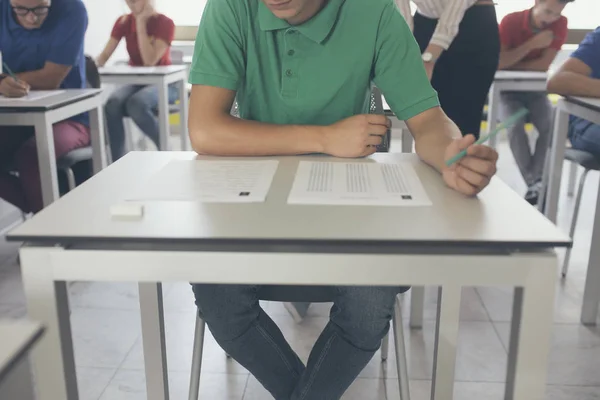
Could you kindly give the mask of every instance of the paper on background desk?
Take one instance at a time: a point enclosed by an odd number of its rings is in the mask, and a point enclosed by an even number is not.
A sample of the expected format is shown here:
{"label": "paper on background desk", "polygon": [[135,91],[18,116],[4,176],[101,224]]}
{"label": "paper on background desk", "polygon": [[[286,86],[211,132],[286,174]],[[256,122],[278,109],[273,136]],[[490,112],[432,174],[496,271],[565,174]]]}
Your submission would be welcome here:
{"label": "paper on background desk", "polygon": [[177,160],[171,162],[144,183],[142,187],[126,200],[139,202],[150,201],[189,201],[219,203],[243,203],[264,202],[269,191],[274,176],[278,166],[278,161],[272,160],[238,161],[232,160]]}
{"label": "paper on background desk", "polygon": [[431,206],[431,202],[426,193],[411,163],[342,162],[315,162],[301,161],[288,200],[288,204],[355,205],[386,206]]}
{"label": "paper on background desk", "polygon": [[61,94],[65,92],[64,90],[57,90],[53,91],[30,91],[27,96],[22,97],[18,98],[8,98],[0,95],[0,104],[10,102],[10,103],[15,102],[22,101],[26,102],[27,101],[34,101],[49,97],[54,96]]}

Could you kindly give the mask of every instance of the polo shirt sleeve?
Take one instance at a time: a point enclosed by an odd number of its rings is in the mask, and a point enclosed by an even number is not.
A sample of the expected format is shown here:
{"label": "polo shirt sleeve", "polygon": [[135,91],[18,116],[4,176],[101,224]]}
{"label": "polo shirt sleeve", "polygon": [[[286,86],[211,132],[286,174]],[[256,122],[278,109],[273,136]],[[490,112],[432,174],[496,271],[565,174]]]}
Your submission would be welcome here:
{"label": "polo shirt sleeve", "polygon": [[111,37],[119,41],[126,35],[126,29],[129,16],[121,16],[115,23],[111,32]]}
{"label": "polo shirt sleeve", "polygon": [[566,41],[567,36],[568,32],[568,22],[567,18],[563,16],[557,22],[553,28],[554,37],[553,41],[549,47],[556,50],[560,50]]}
{"label": "polo shirt sleeve", "polygon": [[380,22],[377,35],[374,66],[374,75],[373,80],[375,84],[382,92],[395,115],[402,120],[407,120],[431,108],[439,106],[439,100],[426,75],[418,46],[406,22],[394,4],[390,2],[384,9]]}
{"label": "polo shirt sleeve", "polygon": [[236,91],[242,81],[245,74],[245,39],[243,33],[243,22],[248,11],[244,7],[245,2],[237,0],[208,0],[198,31],[190,74],[190,84],[213,86]]}
{"label": "polo shirt sleeve", "polygon": [[149,29],[149,34],[156,39],[160,39],[170,45],[174,39],[175,31],[175,24],[171,19],[166,16],[161,14],[153,22],[153,23]]}
{"label": "polo shirt sleeve", "polygon": [[88,24],[88,16],[84,5],[80,2],[73,2],[71,7],[64,16],[58,28],[58,33],[55,37],[56,39],[50,44],[50,48],[46,61],[67,66],[74,66],[78,61],[84,45],[84,39]]}
{"label": "polo shirt sleeve", "polygon": [[592,75],[596,76],[600,74],[600,27],[594,31],[586,35],[586,36],[575,52],[570,56],[580,60],[590,67],[593,72]]}

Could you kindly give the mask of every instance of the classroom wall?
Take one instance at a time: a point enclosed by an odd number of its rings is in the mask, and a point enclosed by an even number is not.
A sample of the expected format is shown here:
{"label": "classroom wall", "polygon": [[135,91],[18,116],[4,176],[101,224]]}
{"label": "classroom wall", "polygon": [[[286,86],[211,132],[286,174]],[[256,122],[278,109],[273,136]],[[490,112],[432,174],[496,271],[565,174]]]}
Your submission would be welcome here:
{"label": "classroom wall", "polygon": [[[127,11],[124,0],[83,0],[88,12],[89,23],[85,41],[85,53],[95,58],[100,54],[109,38],[114,22]],[[119,60],[127,60],[128,58],[124,43],[121,43],[109,63]]]}

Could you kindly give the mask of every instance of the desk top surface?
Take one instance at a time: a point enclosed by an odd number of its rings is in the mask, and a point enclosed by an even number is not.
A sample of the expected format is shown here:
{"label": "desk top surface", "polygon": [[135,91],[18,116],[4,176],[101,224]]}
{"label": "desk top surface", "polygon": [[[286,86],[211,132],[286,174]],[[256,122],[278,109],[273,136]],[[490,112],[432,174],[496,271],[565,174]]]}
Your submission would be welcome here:
{"label": "desk top surface", "polygon": [[133,75],[138,76],[142,75],[163,76],[187,70],[187,65],[181,65],[160,66],[150,67],[135,67],[127,65],[118,65],[114,66],[98,68],[100,75],[104,77],[109,76],[126,76]]}
{"label": "desk top surface", "polygon": [[544,72],[534,71],[518,71],[502,70],[496,72],[495,76],[495,80],[523,80],[546,81],[548,77],[548,73]]}
{"label": "desk top surface", "polygon": [[570,97],[566,97],[566,100],[575,104],[576,104],[592,109],[596,111],[600,111],[600,99],[598,98],[590,98],[584,97],[568,96]]}
{"label": "desk top surface", "polygon": [[[299,161],[340,161],[326,156],[280,157],[266,157],[280,161],[266,201],[262,203],[233,204],[167,201],[144,202],[144,217],[137,221],[114,220],[110,213],[110,207],[119,204],[149,183],[150,179],[172,160],[193,160],[217,159],[213,157],[200,157],[190,152],[133,152],[124,157],[11,232],[8,240],[71,244],[94,242],[112,243],[219,244],[227,246],[256,243],[285,244],[382,244],[471,246],[509,248],[544,248],[570,245],[570,239],[497,177],[477,198],[468,198],[447,188],[437,172],[423,163],[413,154],[378,154],[355,162],[407,162],[412,164],[433,204],[427,207],[288,205],[287,201]],[[181,178],[181,185],[193,185],[195,172],[190,172]]]}
{"label": "desk top surface", "polygon": [[40,324],[27,321],[17,320],[5,320],[0,322],[0,382],[8,372],[26,355],[29,350],[41,336],[43,332],[43,328]]}
{"label": "desk top surface", "polygon": [[57,108],[83,100],[90,98],[101,93],[103,89],[68,89],[58,94],[34,100],[4,99],[0,102],[0,115],[4,112],[9,112],[20,111],[22,112],[44,110],[49,110]]}

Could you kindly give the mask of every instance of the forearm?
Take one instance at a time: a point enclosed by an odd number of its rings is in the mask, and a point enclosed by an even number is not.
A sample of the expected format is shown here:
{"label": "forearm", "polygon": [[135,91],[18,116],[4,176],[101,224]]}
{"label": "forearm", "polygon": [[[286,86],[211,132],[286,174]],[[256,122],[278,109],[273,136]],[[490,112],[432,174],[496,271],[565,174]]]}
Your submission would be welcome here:
{"label": "forearm", "polygon": [[552,76],[548,83],[548,92],[555,93],[562,95],[590,97],[600,97],[600,80],[576,73],[567,71],[561,71]]}
{"label": "forearm", "polygon": [[512,68],[524,58],[528,55],[531,50],[530,44],[527,42],[522,45],[513,49],[509,50],[504,50],[500,53],[499,70]]}
{"label": "forearm", "polygon": [[48,76],[47,72],[43,69],[40,70],[32,71],[16,74],[17,78],[29,84],[32,90],[55,90],[59,88],[62,82],[62,79],[58,79]]}
{"label": "forearm", "polygon": [[97,57],[96,62],[97,66],[99,67],[103,67],[107,64],[106,63],[110,57],[104,52]]}
{"label": "forearm", "polygon": [[544,72],[548,71],[551,63],[543,59],[534,59],[536,60],[521,61],[513,65],[510,69],[514,70],[527,71],[539,71]]}
{"label": "forearm", "polygon": [[189,129],[192,146],[197,153],[222,156],[257,156],[280,155],[294,155],[312,153],[322,153],[324,148],[323,142],[325,127],[319,126],[293,125],[277,125],[245,120],[225,115],[208,120],[197,116],[197,121],[204,121],[196,124],[191,118]]}
{"label": "forearm", "polygon": [[147,33],[145,23],[138,23],[137,28],[138,43],[142,60],[145,66],[154,66],[157,62],[155,54],[155,49],[152,43],[150,38]]}
{"label": "forearm", "polygon": [[[435,116],[427,119],[420,123],[418,129],[410,129],[415,139],[415,147],[417,155],[426,163],[440,171],[442,170],[445,164],[445,152],[447,148],[453,140],[461,137],[461,132],[454,122],[447,117],[441,110],[435,112]],[[410,122],[408,127],[411,128]]]}

